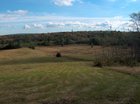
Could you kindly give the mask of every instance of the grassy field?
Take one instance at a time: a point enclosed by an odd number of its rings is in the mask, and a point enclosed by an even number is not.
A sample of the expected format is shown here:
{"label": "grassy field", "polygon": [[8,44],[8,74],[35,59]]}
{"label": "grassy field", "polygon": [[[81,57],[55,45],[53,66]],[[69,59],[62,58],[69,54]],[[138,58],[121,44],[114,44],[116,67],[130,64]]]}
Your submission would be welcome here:
{"label": "grassy field", "polygon": [[[140,104],[140,67],[128,68],[130,67],[105,67],[101,68],[93,67],[94,56],[102,50],[102,47],[98,47],[90,48],[90,46],[82,45],[79,46],[75,45],[74,46],[56,47],[38,47],[34,50],[26,48],[11,50],[0,51],[0,104]],[[59,58],[56,58],[55,55],[57,51],[61,52],[63,57]]]}

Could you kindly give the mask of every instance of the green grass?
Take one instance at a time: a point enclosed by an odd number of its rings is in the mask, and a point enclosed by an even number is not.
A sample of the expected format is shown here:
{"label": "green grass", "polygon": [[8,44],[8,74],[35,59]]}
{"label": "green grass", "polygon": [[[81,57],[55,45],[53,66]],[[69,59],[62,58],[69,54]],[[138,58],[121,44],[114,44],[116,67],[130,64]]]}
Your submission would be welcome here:
{"label": "green grass", "polygon": [[59,104],[63,103],[70,104],[139,104],[140,102],[139,98],[140,96],[140,82],[139,84],[140,77],[138,76],[131,76],[127,74],[117,72],[103,68],[98,68],[92,67],[89,62],[51,62],[49,63],[23,64],[5,65],[1,65],[0,68],[0,104],[56,104],[54,103]]}
{"label": "green grass", "polygon": [[[57,58],[51,55],[42,56],[38,54],[38,56],[30,57],[30,56],[20,59],[20,54],[17,59],[16,57],[11,58],[7,58],[4,60],[0,60],[0,104],[140,104],[140,75],[138,74],[134,75],[128,74],[124,72],[112,70],[109,68],[104,67],[102,68],[93,67],[93,62],[94,58],[86,55],[80,54],[82,55],[70,54],[65,55],[61,58]],[[37,51],[42,54],[42,51]],[[25,51],[22,49],[21,53]],[[16,50],[13,51],[16,52]]]}

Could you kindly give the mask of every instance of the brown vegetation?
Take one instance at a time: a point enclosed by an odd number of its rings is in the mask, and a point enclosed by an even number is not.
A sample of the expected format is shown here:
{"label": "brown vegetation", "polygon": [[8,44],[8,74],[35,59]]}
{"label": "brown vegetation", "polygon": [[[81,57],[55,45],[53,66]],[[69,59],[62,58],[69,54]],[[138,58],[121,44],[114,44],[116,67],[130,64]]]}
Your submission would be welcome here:
{"label": "brown vegetation", "polygon": [[140,73],[140,67],[131,67],[123,66],[125,67],[121,66],[122,67],[111,67],[109,68],[115,71],[126,73],[134,75],[139,75]]}

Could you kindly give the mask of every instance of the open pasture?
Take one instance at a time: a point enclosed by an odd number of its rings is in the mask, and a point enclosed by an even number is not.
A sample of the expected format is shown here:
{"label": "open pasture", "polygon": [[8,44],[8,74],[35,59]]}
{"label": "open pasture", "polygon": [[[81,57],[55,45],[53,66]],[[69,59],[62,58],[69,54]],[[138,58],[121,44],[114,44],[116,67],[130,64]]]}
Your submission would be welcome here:
{"label": "open pasture", "polygon": [[[102,47],[96,46],[92,48],[90,46],[82,45],[71,45],[69,46],[60,47],[58,46],[42,47],[38,47],[34,50],[26,48],[17,49],[0,51],[0,104],[140,104],[140,71],[139,67],[132,68],[124,67],[104,67],[100,68],[96,67],[93,67],[94,56],[98,53],[102,51]],[[56,58],[55,55],[58,51],[62,53],[62,58]]]}

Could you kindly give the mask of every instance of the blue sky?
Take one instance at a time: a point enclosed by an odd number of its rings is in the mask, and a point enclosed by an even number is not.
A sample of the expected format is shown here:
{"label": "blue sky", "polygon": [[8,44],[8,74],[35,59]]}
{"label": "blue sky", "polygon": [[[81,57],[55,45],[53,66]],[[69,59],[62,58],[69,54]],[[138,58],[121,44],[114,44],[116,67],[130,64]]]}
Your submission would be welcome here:
{"label": "blue sky", "polygon": [[24,33],[36,33],[51,32],[64,31],[68,31],[75,30],[73,31],[86,30],[107,30],[111,28],[111,29],[118,30],[126,30],[130,29],[128,25],[130,25],[129,18],[129,16],[131,13],[140,11],[140,0],[4,0],[0,0],[0,33],[1,35],[5,34]]}

